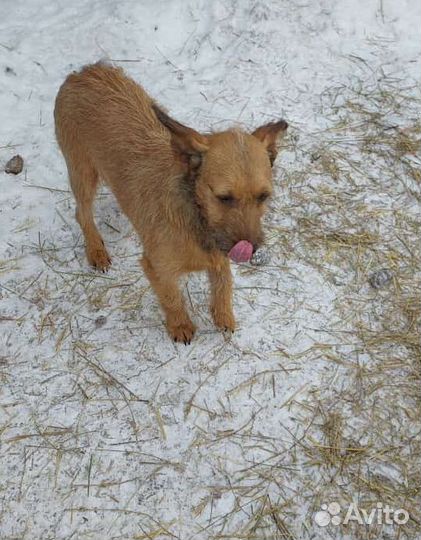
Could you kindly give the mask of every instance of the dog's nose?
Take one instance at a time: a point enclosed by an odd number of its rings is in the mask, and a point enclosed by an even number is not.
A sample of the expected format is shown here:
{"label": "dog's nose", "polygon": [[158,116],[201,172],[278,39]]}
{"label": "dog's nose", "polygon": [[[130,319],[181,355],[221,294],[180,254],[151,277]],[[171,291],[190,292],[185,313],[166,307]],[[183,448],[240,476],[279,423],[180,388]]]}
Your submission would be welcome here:
{"label": "dog's nose", "polygon": [[253,238],[249,240],[253,247],[253,253],[258,249],[260,248],[263,242],[263,236],[261,235],[258,236]]}

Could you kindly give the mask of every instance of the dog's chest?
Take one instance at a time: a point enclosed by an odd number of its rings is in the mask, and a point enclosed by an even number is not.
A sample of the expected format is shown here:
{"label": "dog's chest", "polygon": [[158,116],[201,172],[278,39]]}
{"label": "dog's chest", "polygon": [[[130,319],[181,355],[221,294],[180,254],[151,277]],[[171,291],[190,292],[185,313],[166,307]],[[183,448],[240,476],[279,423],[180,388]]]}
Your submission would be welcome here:
{"label": "dog's chest", "polygon": [[189,244],[183,251],[183,272],[194,272],[220,268],[222,261],[222,253],[215,251],[206,251],[196,244]]}

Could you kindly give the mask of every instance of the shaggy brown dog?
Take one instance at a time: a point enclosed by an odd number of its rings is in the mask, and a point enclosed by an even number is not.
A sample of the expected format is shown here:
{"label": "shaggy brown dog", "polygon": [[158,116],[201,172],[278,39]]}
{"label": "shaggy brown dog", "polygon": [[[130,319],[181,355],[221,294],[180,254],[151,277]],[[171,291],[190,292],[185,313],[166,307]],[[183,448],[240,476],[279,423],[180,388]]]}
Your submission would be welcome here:
{"label": "shaggy brown dog", "polygon": [[276,156],[276,138],[286,131],[287,123],[283,120],[262,126],[251,134],[235,129],[217,133],[201,134],[171,119],[139,85],[125,75],[122,70],[99,62],[68,76],[59,91],[55,106],[56,137],[66,160],[71,186],[77,203],[76,216],[85,237],[87,258],[91,265],[104,271],[112,263],[94,221],[92,207],[96,190],[100,179],[109,186],[143,242],[144,255],[141,262],[165,312],[167,328],[174,340],[190,343],[196,329],[186,309],[178,283],[179,278],[183,273],[207,270],[211,287],[211,311],[215,323],[220,329],[234,331],[235,323],[232,307],[232,280],[228,254],[239,249],[240,244],[253,250],[262,242],[261,219],[272,191],[271,167]]}

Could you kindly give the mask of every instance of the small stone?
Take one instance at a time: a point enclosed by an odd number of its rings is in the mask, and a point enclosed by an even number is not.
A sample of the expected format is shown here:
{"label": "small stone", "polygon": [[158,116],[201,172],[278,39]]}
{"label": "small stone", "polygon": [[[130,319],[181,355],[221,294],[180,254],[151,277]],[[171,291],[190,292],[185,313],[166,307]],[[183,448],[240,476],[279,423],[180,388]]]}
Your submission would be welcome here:
{"label": "small stone", "polygon": [[108,319],[104,316],[100,316],[96,319],[95,320],[95,324],[96,328],[100,328],[106,324],[107,320]]}
{"label": "small stone", "polygon": [[16,175],[22,172],[24,163],[23,159],[20,155],[16,155],[11,158],[7,163],[5,167],[5,172],[9,174],[14,174]]}
{"label": "small stone", "polygon": [[368,279],[369,283],[372,287],[376,289],[383,288],[391,282],[393,278],[393,273],[390,269],[384,268],[373,273]]}
{"label": "small stone", "polygon": [[270,254],[269,250],[264,248],[259,248],[261,249],[256,250],[251,259],[251,264],[255,266],[261,266],[269,264],[270,260]]}

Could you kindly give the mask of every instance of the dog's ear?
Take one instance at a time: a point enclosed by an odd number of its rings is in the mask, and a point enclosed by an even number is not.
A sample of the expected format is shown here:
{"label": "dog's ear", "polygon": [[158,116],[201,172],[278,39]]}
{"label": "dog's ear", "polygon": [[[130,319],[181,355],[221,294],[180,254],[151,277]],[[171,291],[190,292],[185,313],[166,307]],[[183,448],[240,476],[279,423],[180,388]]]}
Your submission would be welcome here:
{"label": "dog's ear", "polygon": [[193,129],[186,126],[171,118],[154,103],[152,107],[159,121],[171,132],[172,142],[176,150],[183,154],[190,156],[198,155],[202,154],[208,150],[209,146],[208,140],[206,136],[199,133]]}
{"label": "dog's ear", "polygon": [[279,120],[279,121],[266,124],[256,129],[252,134],[254,136],[262,142],[266,148],[268,152],[271,165],[273,165],[277,155],[276,143],[278,139],[284,136],[288,127],[288,123],[284,120]]}

